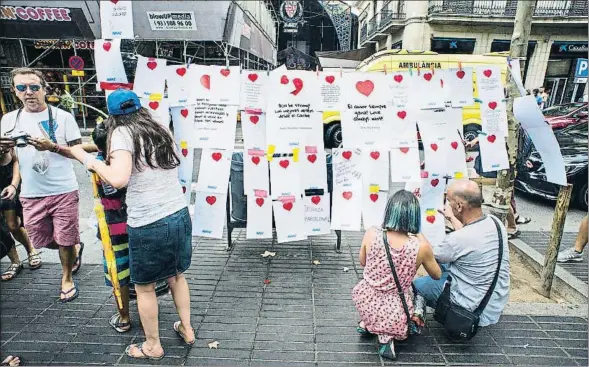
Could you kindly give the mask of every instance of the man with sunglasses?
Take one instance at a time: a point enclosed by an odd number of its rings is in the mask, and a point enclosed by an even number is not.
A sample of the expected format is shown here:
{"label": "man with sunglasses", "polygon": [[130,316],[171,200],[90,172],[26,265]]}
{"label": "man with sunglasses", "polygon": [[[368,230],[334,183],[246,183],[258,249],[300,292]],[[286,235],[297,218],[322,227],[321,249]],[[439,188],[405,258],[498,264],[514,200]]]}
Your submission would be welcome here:
{"label": "man with sunglasses", "polygon": [[[14,149],[19,165],[22,180],[20,198],[23,209],[25,227],[35,248],[46,248],[58,249],[63,272],[61,284],[60,302],[68,302],[74,300],[79,294],[77,286],[73,281],[73,276],[80,268],[83,245],[80,241],[79,229],[78,186],[68,147],[81,144],[81,134],[76,122],[71,113],[48,105],[45,100],[47,84],[41,72],[28,68],[20,68],[12,70],[11,75],[14,86],[14,92],[24,107],[3,116],[0,125],[0,150],[5,151]],[[14,138],[18,136],[22,137],[17,145]]]}

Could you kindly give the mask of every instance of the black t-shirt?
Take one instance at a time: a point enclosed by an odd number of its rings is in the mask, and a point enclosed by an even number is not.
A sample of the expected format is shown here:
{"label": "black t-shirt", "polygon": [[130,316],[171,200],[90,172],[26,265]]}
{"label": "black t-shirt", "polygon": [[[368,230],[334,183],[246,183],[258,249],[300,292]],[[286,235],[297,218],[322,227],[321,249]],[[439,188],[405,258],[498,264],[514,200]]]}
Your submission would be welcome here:
{"label": "black t-shirt", "polygon": [[0,190],[4,189],[5,188],[11,184],[13,176],[13,163],[11,162],[3,166],[0,165]]}

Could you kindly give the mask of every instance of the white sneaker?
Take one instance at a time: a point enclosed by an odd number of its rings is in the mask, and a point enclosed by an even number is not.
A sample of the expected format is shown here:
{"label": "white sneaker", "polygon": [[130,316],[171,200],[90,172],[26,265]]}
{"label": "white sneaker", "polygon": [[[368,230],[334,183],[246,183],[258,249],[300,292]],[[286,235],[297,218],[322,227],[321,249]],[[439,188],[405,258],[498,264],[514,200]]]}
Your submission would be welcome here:
{"label": "white sneaker", "polygon": [[578,262],[583,261],[583,254],[576,251],[574,247],[565,250],[559,253],[557,258],[557,262],[562,262],[560,263],[573,261]]}

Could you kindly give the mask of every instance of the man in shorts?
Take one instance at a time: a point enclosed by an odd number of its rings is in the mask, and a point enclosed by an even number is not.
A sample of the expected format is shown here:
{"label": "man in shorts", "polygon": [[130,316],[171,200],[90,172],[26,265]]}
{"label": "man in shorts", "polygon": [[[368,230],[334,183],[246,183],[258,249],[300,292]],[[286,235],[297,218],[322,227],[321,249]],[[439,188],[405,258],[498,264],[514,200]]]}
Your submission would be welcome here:
{"label": "man in shorts", "polygon": [[11,73],[14,92],[24,106],[20,109],[4,115],[0,123],[0,148],[4,150],[8,148],[15,148],[22,179],[20,198],[23,209],[25,227],[35,248],[46,248],[58,249],[63,272],[61,281],[60,302],[69,302],[78,297],[79,292],[72,275],[80,269],[83,246],[80,242],[79,228],[78,185],[67,146],[81,145],[81,134],[74,117],[68,112],[48,105],[45,100],[47,84],[41,72],[28,68],[16,68]]}

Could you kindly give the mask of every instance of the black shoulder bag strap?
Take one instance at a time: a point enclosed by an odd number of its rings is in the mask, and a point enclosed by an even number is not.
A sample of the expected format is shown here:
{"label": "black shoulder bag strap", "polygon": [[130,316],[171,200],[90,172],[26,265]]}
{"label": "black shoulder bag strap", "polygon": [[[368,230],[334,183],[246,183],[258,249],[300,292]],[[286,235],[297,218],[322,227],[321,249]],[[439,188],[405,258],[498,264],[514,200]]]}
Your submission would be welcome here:
{"label": "black shoulder bag strap", "polygon": [[392,260],[387,237],[387,233],[385,229],[383,229],[383,242],[384,246],[387,256],[388,260],[393,276],[397,288],[397,292],[401,300],[407,319],[408,325],[411,321],[411,318],[403,290],[397,275],[394,264]]}
{"label": "black shoulder bag strap", "polygon": [[496,271],[493,280],[489,289],[483,298],[479,306],[473,312],[475,315],[480,316],[489,301],[496,286],[502,261],[503,255],[503,237],[501,229],[498,220],[491,216],[491,218],[495,225],[498,233],[499,246],[498,263]]}

